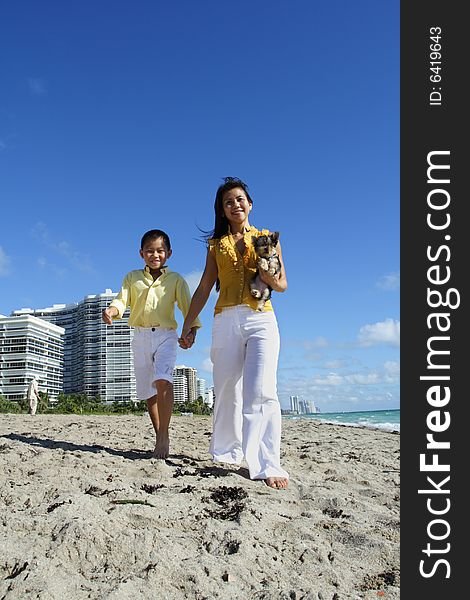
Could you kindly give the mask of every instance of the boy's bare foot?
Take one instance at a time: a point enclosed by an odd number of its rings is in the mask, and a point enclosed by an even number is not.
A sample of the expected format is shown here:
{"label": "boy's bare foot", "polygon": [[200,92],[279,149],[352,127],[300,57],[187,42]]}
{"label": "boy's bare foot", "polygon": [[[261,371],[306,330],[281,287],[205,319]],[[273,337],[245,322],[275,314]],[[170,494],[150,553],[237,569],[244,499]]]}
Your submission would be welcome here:
{"label": "boy's bare foot", "polygon": [[288,479],[283,477],[269,477],[265,479],[266,486],[267,485],[272,488],[277,489],[286,489],[288,486]]}
{"label": "boy's bare foot", "polygon": [[164,436],[160,433],[157,438],[156,444],[153,453],[153,457],[159,459],[165,459],[169,457],[169,436]]}

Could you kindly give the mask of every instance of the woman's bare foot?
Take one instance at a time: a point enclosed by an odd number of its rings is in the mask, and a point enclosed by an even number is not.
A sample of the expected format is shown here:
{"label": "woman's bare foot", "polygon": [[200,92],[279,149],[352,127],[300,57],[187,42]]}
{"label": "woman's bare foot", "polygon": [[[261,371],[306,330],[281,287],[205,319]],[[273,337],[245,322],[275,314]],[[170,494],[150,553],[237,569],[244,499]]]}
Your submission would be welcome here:
{"label": "woman's bare foot", "polygon": [[267,485],[272,488],[277,489],[286,489],[288,486],[288,479],[283,477],[269,477],[265,479],[266,486]]}
{"label": "woman's bare foot", "polygon": [[165,459],[169,457],[169,437],[167,434],[166,436],[159,433],[153,453],[153,457],[159,459]]}

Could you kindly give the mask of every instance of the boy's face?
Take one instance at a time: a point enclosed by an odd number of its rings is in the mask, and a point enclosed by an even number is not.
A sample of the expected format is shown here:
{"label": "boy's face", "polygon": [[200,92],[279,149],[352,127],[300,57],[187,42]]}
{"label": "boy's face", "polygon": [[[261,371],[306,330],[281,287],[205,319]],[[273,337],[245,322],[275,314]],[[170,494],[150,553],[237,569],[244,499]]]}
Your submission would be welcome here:
{"label": "boy's face", "polygon": [[171,255],[172,251],[167,249],[167,248],[162,237],[146,242],[140,252],[141,257],[142,257],[152,273],[159,271],[165,264],[167,260]]}

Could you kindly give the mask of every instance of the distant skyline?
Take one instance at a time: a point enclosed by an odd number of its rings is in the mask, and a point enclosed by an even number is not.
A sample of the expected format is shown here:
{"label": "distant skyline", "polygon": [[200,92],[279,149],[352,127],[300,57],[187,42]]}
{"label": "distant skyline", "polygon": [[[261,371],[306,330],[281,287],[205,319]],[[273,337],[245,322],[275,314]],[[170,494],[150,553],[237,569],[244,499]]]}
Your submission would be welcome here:
{"label": "distant skyline", "polygon": [[[399,2],[333,0],[329,3],[268,1],[227,3],[179,1],[168,3],[141,2],[73,3],[24,1],[1,6],[0,43],[4,59],[0,68],[0,195],[3,225],[0,235],[0,313],[6,315],[22,307],[45,308],[54,304],[79,302],[86,296],[119,289],[126,271],[143,266],[138,251],[143,232],[156,226],[169,232],[174,251],[168,266],[186,277],[193,292],[204,267],[205,249],[200,230],[212,229],[214,194],[224,175],[238,176],[247,182],[254,201],[251,224],[280,232],[289,288],[285,294],[272,294],[281,334],[278,388],[282,406],[288,408],[290,394],[312,399],[322,412],[399,408]],[[212,385],[210,349],[214,292],[201,315],[203,325],[193,349],[179,352],[176,362],[193,366]]]}

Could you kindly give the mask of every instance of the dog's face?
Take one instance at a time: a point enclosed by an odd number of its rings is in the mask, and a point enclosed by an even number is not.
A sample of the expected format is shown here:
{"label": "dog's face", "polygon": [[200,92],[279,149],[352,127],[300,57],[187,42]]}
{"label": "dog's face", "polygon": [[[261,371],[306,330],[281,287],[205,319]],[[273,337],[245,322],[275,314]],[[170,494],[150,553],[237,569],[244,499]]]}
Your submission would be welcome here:
{"label": "dog's face", "polygon": [[275,232],[268,235],[262,235],[258,237],[253,237],[253,242],[254,248],[257,254],[261,257],[267,257],[272,256],[275,252],[275,248],[278,242],[279,236],[279,232]]}

